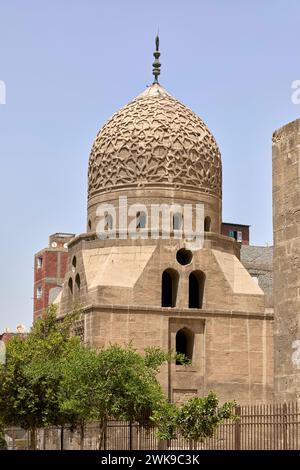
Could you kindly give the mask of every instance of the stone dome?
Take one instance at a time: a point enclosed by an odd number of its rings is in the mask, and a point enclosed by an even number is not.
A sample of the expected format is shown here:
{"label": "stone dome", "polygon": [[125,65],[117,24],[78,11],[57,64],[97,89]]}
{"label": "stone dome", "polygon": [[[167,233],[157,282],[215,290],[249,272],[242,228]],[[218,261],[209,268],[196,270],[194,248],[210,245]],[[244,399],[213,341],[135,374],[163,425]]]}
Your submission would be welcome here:
{"label": "stone dome", "polygon": [[158,84],[153,84],[109,119],[99,132],[93,144],[89,160],[88,181],[88,188],[89,200],[97,195],[114,190],[130,188],[153,188],[160,187],[178,189],[185,189],[214,195],[221,198],[221,158],[217,143],[205,124],[196,114],[173,97],[162,87]]}

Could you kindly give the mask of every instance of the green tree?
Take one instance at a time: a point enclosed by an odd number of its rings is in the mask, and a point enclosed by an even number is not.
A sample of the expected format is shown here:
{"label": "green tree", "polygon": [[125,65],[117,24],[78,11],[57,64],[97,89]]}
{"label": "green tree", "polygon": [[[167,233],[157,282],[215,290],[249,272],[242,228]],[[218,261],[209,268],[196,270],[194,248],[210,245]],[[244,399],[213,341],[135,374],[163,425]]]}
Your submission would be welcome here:
{"label": "green tree", "polygon": [[[165,397],[157,378],[157,373],[164,362],[174,359],[174,355],[164,352],[158,348],[147,348],[142,356],[130,346],[111,345],[107,349],[95,350],[81,345],[79,338],[70,337],[70,328],[79,313],[75,312],[61,320],[56,319],[56,308],[51,305],[43,319],[35,322],[31,332],[25,340],[15,337],[7,344],[6,366],[0,369],[0,418],[5,425],[14,425],[30,431],[32,449],[36,448],[36,429],[48,426],[61,426],[62,430],[66,423],[83,428],[85,422],[100,421],[99,438],[99,446],[101,447],[108,419],[112,418],[139,422],[143,427],[152,426],[151,415],[165,403]],[[175,356],[179,360],[185,362],[184,358]]]}
{"label": "green tree", "polygon": [[56,308],[51,305],[42,319],[35,322],[31,332],[25,340],[15,336],[7,343],[6,358],[6,365],[0,369],[0,418],[4,425],[14,425],[30,431],[30,449],[36,449],[36,429],[50,425],[61,425],[67,421],[71,422],[75,420],[74,414],[62,412],[60,408],[59,397],[59,387],[61,379],[61,370],[57,365],[62,357],[67,357],[75,346],[77,349],[79,338],[69,337],[69,328],[77,313],[70,315],[63,321],[56,321]]}
{"label": "green tree", "polygon": [[156,376],[162,363],[169,360],[170,356],[157,348],[148,348],[143,356],[138,353],[130,346],[124,347],[117,345],[112,345],[105,349],[95,351],[87,349],[83,352],[79,349],[74,355],[64,362],[64,379],[61,383],[61,397],[62,409],[67,413],[72,411],[81,414],[83,421],[99,421],[99,449],[103,444],[103,440],[107,424],[109,418],[138,422],[145,427],[153,425],[150,417],[161,405],[166,399]]}
{"label": "green tree", "polygon": [[7,444],[5,439],[5,435],[4,428],[3,424],[0,421],[0,450],[6,450],[7,448]]}
{"label": "green tree", "polygon": [[213,436],[218,426],[223,423],[225,419],[235,419],[234,410],[235,406],[235,402],[227,402],[220,406],[217,396],[211,392],[206,397],[193,397],[181,405],[172,404],[168,403],[161,407],[154,413],[152,418],[158,429],[158,438],[166,440],[175,439],[177,431],[184,438],[188,440],[191,450],[196,442],[204,442],[205,439]]}

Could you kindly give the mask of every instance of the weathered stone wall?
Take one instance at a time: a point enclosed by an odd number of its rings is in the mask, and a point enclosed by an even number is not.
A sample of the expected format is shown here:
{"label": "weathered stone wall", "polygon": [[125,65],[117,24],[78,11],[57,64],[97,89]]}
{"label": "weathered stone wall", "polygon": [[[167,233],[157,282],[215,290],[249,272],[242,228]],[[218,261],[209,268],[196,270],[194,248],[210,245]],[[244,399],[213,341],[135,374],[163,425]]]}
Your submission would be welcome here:
{"label": "weathered stone wall", "polygon": [[[239,244],[230,238],[210,233],[205,238],[204,248],[194,252],[192,261],[188,265],[182,266],[176,260],[176,252],[185,246],[184,241],[175,239],[154,241],[150,239],[140,240],[118,240],[118,247],[115,240],[90,240],[91,235],[85,235],[74,240],[69,246],[69,260],[60,308],[61,315],[68,312],[72,307],[73,303],[79,301],[83,307],[91,304],[141,306],[161,306],[161,291],[162,273],[167,269],[172,269],[177,272],[179,280],[177,292],[176,307],[188,308],[189,278],[190,273],[199,269],[204,272],[206,277],[203,302],[203,308],[223,310],[233,309],[249,312],[264,312],[264,296],[261,290],[250,277],[236,255],[239,255]],[[76,275],[80,276],[81,283],[79,292],[76,285]],[[73,286],[72,294],[67,284],[71,278]],[[76,269],[74,269],[73,261],[76,256]]]}
{"label": "weathered stone wall", "polygon": [[[136,205],[143,204],[147,212],[147,227],[155,227],[152,218],[152,213],[153,207],[165,204],[172,206],[178,205],[183,209],[185,204],[191,204],[194,211],[197,204],[204,204],[204,217],[209,216],[211,220],[211,232],[220,233],[221,225],[222,199],[217,194],[205,193],[201,193],[196,189],[182,189],[178,191],[171,190],[167,188],[154,187],[146,190],[133,188],[129,190],[111,190],[109,194],[106,193],[95,196],[88,201],[88,231],[97,231],[97,225],[103,214],[96,214],[102,204],[109,204],[116,209],[116,220],[114,220],[114,226],[119,227],[120,206],[127,214],[127,209]],[[133,220],[135,213],[127,217],[128,223]],[[126,198],[126,203],[123,199]]]}
{"label": "weathered stone wall", "polygon": [[191,366],[176,365],[175,362],[167,366],[163,366],[159,378],[166,393],[173,401],[181,401],[195,394],[202,395],[214,390],[222,401],[235,399],[240,403],[252,403],[273,400],[273,315],[246,314],[236,311],[217,312],[206,310],[194,312],[190,309],[164,308],[137,308],[116,307],[106,308],[100,305],[92,307],[85,313],[85,338],[88,343],[96,347],[105,347],[111,343],[126,344],[131,342],[141,353],[146,346],[158,346],[165,350],[170,349],[174,351],[176,332],[182,328],[188,328],[195,333]]}
{"label": "weathered stone wall", "polygon": [[[162,368],[160,380],[169,399],[180,401],[194,394],[203,395],[213,389],[222,400],[236,399],[241,403],[266,401],[272,399],[273,375],[273,360],[272,313],[265,314],[264,295],[239,260],[239,244],[232,239],[215,233],[205,233],[204,248],[194,252],[191,262],[186,265],[180,265],[176,259],[176,252],[185,245],[184,240],[136,240],[117,240],[100,240],[90,233],[79,236],[69,245],[69,260],[60,308],[61,315],[72,309],[73,302],[79,302],[84,310],[85,331],[84,338],[86,343],[98,347],[106,346],[110,343],[126,344],[130,342],[141,351],[146,347],[157,346],[165,350],[176,350],[176,333],[184,328],[193,335],[192,351],[192,364],[189,368],[174,363]],[[178,285],[175,307],[161,307],[162,274],[166,268],[178,273]],[[189,274],[198,270],[205,272],[204,294],[202,308],[189,308]],[[71,277],[74,289],[72,294],[66,285]],[[81,280],[80,291],[76,285],[77,274]],[[76,268],[72,265],[76,256]]]}
{"label": "weathered stone wall", "polygon": [[279,400],[292,400],[300,398],[300,367],[299,354],[300,334],[300,120],[299,119],[275,131],[273,135],[273,219],[274,241],[274,297],[275,319],[275,397]]}

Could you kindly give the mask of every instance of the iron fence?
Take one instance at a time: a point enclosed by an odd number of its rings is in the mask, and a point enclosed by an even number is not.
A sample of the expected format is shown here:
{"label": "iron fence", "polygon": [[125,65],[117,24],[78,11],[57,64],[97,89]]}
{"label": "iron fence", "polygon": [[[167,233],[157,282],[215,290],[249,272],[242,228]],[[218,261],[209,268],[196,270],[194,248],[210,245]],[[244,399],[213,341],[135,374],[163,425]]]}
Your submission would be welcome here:
{"label": "iron fence", "polygon": [[[232,421],[226,421],[218,427],[213,437],[206,440],[202,443],[188,442],[179,435],[171,441],[164,442],[157,440],[155,428],[145,429],[136,423],[112,420],[108,422],[104,437],[101,444],[101,449],[108,450],[147,450],[168,449],[173,450],[196,449],[219,450],[300,450],[300,411],[298,403],[285,403],[281,404],[267,404],[243,406],[237,406],[235,410],[236,420]],[[86,449],[95,450],[100,448],[100,424],[94,423],[85,426],[80,429],[73,430],[68,427],[62,428],[50,428],[42,429],[37,432],[37,447],[44,450],[57,449]],[[9,449],[29,449],[29,433],[23,430],[15,428],[7,428],[4,433]]]}

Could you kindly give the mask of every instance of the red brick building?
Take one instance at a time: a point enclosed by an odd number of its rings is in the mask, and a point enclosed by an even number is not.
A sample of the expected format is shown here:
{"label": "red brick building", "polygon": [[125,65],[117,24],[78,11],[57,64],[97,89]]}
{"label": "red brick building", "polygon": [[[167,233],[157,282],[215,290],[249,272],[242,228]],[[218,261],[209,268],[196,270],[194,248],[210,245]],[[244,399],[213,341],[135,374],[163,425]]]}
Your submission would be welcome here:
{"label": "red brick building", "polygon": [[224,235],[234,238],[243,245],[249,245],[250,241],[250,225],[236,224],[222,222],[221,230],[221,234]]}
{"label": "red brick building", "polygon": [[21,332],[6,332],[6,331],[0,334],[0,341],[2,341],[5,343],[6,343],[12,338],[16,336],[18,336],[25,339],[27,336],[28,334],[25,330]]}
{"label": "red brick building", "polygon": [[36,253],[34,259],[34,304],[33,308],[34,314],[34,320],[40,317],[43,312],[59,293],[62,287],[65,275],[68,252],[67,243],[76,235],[68,233],[56,233],[49,236],[49,246]]}

